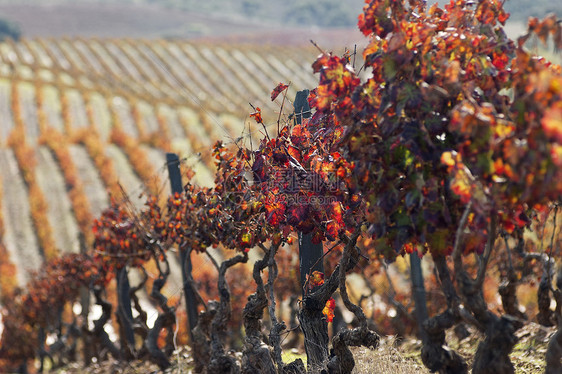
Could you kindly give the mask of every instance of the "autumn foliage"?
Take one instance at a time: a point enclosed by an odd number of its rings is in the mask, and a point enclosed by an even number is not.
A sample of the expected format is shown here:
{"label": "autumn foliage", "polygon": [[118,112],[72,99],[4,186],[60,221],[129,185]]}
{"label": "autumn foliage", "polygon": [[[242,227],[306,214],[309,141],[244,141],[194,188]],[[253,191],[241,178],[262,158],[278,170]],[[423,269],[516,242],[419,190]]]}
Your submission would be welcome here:
{"label": "autumn foliage", "polygon": [[111,159],[107,155],[104,148],[105,144],[100,138],[94,126],[80,130],[78,130],[75,135],[75,140],[79,143],[84,145],[90,157],[99,171],[99,174],[110,195],[115,196],[121,196],[121,190],[118,184],[118,178]]}
{"label": "autumn foliage", "polygon": [[15,126],[8,138],[8,144],[12,149],[19,166],[22,171],[22,175],[28,189],[28,193],[31,216],[45,259],[49,260],[56,258],[58,251],[53,236],[52,229],[48,220],[47,210],[48,206],[44,195],[38,183],[35,171],[37,162],[35,149],[27,142],[25,125],[22,118],[23,114],[20,107],[17,84],[15,82],[12,86],[12,107],[14,115]]}
{"label": "autumn foliage", "polygon": [[80,230],[84,236],[87,243],[92,243],[93,237],[91,227],[93,216],[90,210],[90,205],[81,182],[78,175],[77,169],[72,159],[69,149],[69,141],[64,135],[51,128],[46,128],[41,137],[40,142],[46,144],[53,153],[57,159],[64,176],[66,186],[75,216]]}
{"label": "autumn foliage", "polygon": [[135,139],[129,136],[122,130],[117,128],[116,128],[111,132],[110,141],[120,147],[124,151],[134,170],[147,187],[148,190],[151,195],[155,196],[159,195],[160,182],[154,169],[148,158],[146,153]]}
{"label": "autumn foliage", "polygon": [[[362,82],[347,60],[324,52],[312,66],[320,75],[320,82],[311,103],[317,110],[311,121],[321,118],[325,126],[331,122],[342,126],[342,136],[336,144],[344,158],[355,166],[344,187],[351,193],[360,190],[364,199],[367,230],[379,252],[388,259],[416,250],[420,253],[430,252],[439,270],[449,308],[445,313],[453,313],[452,325],[460,320],[459,301],[484,325],[477,326],[483,331],[498,328],[503,317],[490,312],[477,294],[485,281],[488,262],[493,252],[498,232],[515,233],[529,225],[531,216],[545,211],[550,204],[557,204],[561,190],[558,154],[560,145],[558,110],[561,100],[560,67],[527,53],[523,43],[533,34],[538,32],[544,40],[549,34],[559,43],[560,26],[551,16],[542,22],[531,20],[528,34],[514,42],[508,38],[502,28],[508,16],[498,1],[451,1],[442,9],[436,4],[428,8],[421,2],[369,1],[359,19],[359,28],[371,40],[362,54],[369,77]],[[445,327],[446,314],[440,314],[441,322],[436,319],[424,326],[428,334],[422,357],[431,370],[450,372],[464,372],[467,366],[458,357],[440,358],[438,326]],[[505,344],[494,359],[485,353],[494,348],[493,338],[482,343],[474,365],[475,372],[488,365],[496,365],[494,370],[509,370],[510,364],[507,356],[515,340]],[[478,271],[470,271],[461,255],[471,253],[481,255],[484,262],[477,264]],[[456,292],[443,257],[452,254],[458,283]],[[508,322],[504,333],[508,336],[518,328],[518,322]]]}
{"label": "autumn foliage", "polygon": [[[5,245],[0,242],[0,271],[2,275],[0,278],[0,292],[4,297],[8,297],[13,294],[18,285],[17,274],[17,270]],[[0,238],[4,237],[4,216],[0,213]],[[0,178],[0,201],[4,193],[3,188],[3,180]],[[2,211],[2,205],[0,205],[0,212]]]}
{"label": "autumn foliage", "polygon": [[35,357],[37,347],[35,342],[40,342],[38,330],[56,326],[62,309],[78,300],[81,287],[92,287],[103,282],[104,277],[92,258],[86,255],[68,254],[50,261],[41,269],[31,277],[31,281],[27,284],[25,292],[18,290],[8,297],[3,298],[3,317],[4,329],[0,350],[3,367],[8,370],[19,364],[25,364],[26,361]]}
{"label": "autumn foliage", "polygon": [[[538,273],[539,267],[527,264],[533,259],[540,263],[539,308],[550,324],[559,316],[562,297],[552,284],[555,249],[556,218],[562,186],[562,73],[560,67],[529,53],[524,44],[534,34],[542,41],[550,37],[562,48],[562,27],[555,17],[530,21],[527,34],[513,42],[502,29],[508,17],[499,0],[451,1],[442,7],[419,1],[367,0],[357,25],[369,42],[363,53],[364,77],[352,66],[350,53],[340,57],[323,50],[312,66],[320,81],[307,97],[310,110],[279,117],[276,130],[268,130],[261,108],[255,107],[249,117],[264,129],[258,145],[230,147],[218,140],[206,160],[213,160],[216,169],[213,187],[197,186],[190,171],[182,189],[163,202],[154,186],[142,209],[116,200],[94,221],[92,254],[55,259],[34,276],[27,289],[6,306],[6,329],[20,345],[6,356],[23,360],[34,356],[24,343],[57,316],[38,312],[47,303],[60,306],[77,298],[78,285],[87,286],[105,311],[95,331],[113,356],[127,359],[143,352],[163,369],[169,367],[171,329],[176,323],[177,296],[169,299],[161,292],[170,274],[170,262],[177,250],[184,256],[198,256],[191,263],[200,267],[204,255],[212,266],[184,281],[197,292],[198,322],[190,337],[197,372],[306,372],[302,362],[283,363],[281,334],[288,328],[276,306],[297,294],[297,319],[304,334],[309,371],[351,373],[355,364],[349,345],[377,346],[379,339],[360,304],[348,289],[347,274],[355,270],[367,282],[384,274],[388,292],[383,301],[399,310],[393,323],[408,331],[415,324],[422,342],[421,357],[428,369],[444,373],[468,373],[466,359],[447,347],[445,330],[467,323],[484,336],[473,360],[473,372],[511,373],[514,369],[508,356],[517,340],[515,333],[528,317],[518,312],[517,289],[518,274]],[[158,275],[150,283],[150,294],[158,310],[158,319],[150,329],[134,292],[120,279],[118,308],[122,314],[128,296],[137,312],[133,339],[116,347],[102,332],[111,306],[103,300],[101,288],[117,275],[127,278],[127,268],[146,269],[149,260]],[[408,303],[409,294],[397,292],[386,267],[400,256],[425,257],[435,269],[435,278],[423,283],[439,289],[439,296]],[[309,272],[305,286],[294,282],[297,272],[290,243],[309,235],[313,244],[325,243],[327,273]],[[114,127],[110,141],[124,149],[136,171],[147,184],[154,173],[139,143],[125,134],[116,112],[112,112]],[[111,189],[116,177],[101,146],[85,134],[76,133],[100,170],[107,170],[105,184]],[[532,230],[548,221],[551,212],[554,216],[548,255],[525,241]],[[343,328],[333,334],[330,346],[327,324],[337,317],[337,299],[353,314],[354,329]],[[503,312],[488,302],[497,283],[491,267],[499,267]],[[19,126],[10,140],[16,153],[26,151]],[[271,101],[285,94],[288,86],[280,82],[270,94]],[[157,115],[164,144],[169,139],[167,126],[161,113]],[[412,311],[430,301],[429,315],[412,317]],[[373,320],[384,329],[390,325],[374,308]],[[227,339],[229,329],[239,331],[243,325],[245,335],[240,339]],[[236,344],[243,345],[240,361],[227,351]],[[73,279],[63,286],[54,286],[52,276]],[[559,304],[556,310],[550,310],[551,294]],[[560,347],[556,333],[550,354]],[[121,314],[119,324],[123,337],[126,324]],[[31,168],[24,169],[31,189]],[[220,256],[213,257],[209,248],[220,249]],[[251,274],[245,264],[255,257]]]}

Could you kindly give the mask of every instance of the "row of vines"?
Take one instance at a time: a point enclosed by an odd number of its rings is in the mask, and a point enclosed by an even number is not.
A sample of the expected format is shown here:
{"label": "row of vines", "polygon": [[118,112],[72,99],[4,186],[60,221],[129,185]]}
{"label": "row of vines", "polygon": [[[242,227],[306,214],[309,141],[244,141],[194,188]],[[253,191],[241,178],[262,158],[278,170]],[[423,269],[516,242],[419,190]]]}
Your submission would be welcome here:
{"label": "row of vines", "polygon": [[[369,41],[363,53],[365,77],[354,70],[350,53],[339,56],[323,50],[311,66],[319,80],[312,91],[300,91],[293,102],[293,86],[280,83],[270,95],[272,105],[252,105],[252,125],[237,140],[199,145],[197,131],[216,136],[215,117],[204,109],[196,129],[185,119],[155,116],[156,133],[151,134],[139,100],[103,96],[110,130],[97,128],[92,95],[82,95],[86,126],[74,126],[69,94],[59,88],[64,133],[53,131],[39,110],[37,140],[51,149],[61,166],[66,161],[65,182],[77,191],[70,201],[85,239],[81,253],[57,256],[42,195],[37,193],[33,152],[26,139],[27,132],[16,84],[11,94],[14,125],[7,143],[13,152],[28,190],[30,213],[45,260],[23,289],[12,289],[10,280],[2,281],[4,329],[0,349],[2,365],[25,373],[34,362],[55,366],[80,359],[86,364],[112,357],[120,361],[149,360],[162,369],[170,368],[181,343],[189,344],[195,373],[351,373],[356,363],[351,346],[378,347],[381,334],[418,335],[422,363],[434,373],[477,373],[515,373],[510,354],[517,342],[517,331],[530,321],[555,328],[544,358],[544,371],[549,374],[562,371],[562,265],[560,261],[560,196],[562,189],[562,68],[528,52],[525,42],[534,37],[562,48],[562,23],[554,16],[530,20],[527,33],[514,42],[502,30],[508,17],[499,0],[456,1],[427,8],[426,1],[367,1],[357,25]],[[79,69],[87,60],[98,75],[127,76],[131,83],[122,88],[140,98],[146,94],[177,101],[189,90],[178,90],[177,84],[194,71],[224,107],[246,105],[230,98],[259,90],[251,84],[224,79],[208,70],[210,60],[220,70],[236,69],[235,79],[268,80],[247,66],[277,65],[274,51],[242,61],[239,53],[188,44],[67,40],[11,45],[18,60],[29,68],[43,59],[33,56],[31,45],[47,47],[50,61],[67,74],[82,78],[86,87],[92,73]],[[198,183],[199,170],[184,162],[166,163],[171,176],[180,168],[183,179],[166,198],[147,147],[175,150],[177,133],[189,139],[191,153],[208,151],[201,159],[213,182]],[[95,215],[79,203],[89,198],[75,176],[67,151],[74,145],[83,145],[111,193],[109,208]],[[121,190],[115,179],[126,174],[107,159],[118,150],[146,187],[140,195]],[[463,337],[477,332],[481,342],[470,361],[449,346],[448,329]],[[320,246],[323,272],[310,270],[301,280],[297,257]],[[302,343],[307,359],[287,359],[283,352]],[[95,216],[92,232],[84,232],[86,217]],[[176,58],[183,68],[158,62]],[[274,120],[259,107],[278,110]],[[91,302],[102,312],[92,316]],[[169,287],[181,275],[183,284]],[[197,316],[185,318],[192,306]],[[36,93],[37,106],[46,100]],[[66,76],[56,73],[62,86]]]}
{"label": "row of vines", "polygon": [[[263,107],[273,110],[279,109],[272,102],[262,101],[263,92],[267,92],[272,82],[291,77],[295,87],[311,87],[315,81],[313,75],[308,72],[307,67],[315,52],[310,48],[287,48],[282,51],[272,47],[243,45],[238,46],[213,44],[178,42],[159,40],[155,41],[120,39],[22,39],[19,43],[10,42],[3,44],[0,50],[0,58],[4,65],[3,75],[16,74],[24,79],[45,80],[61,79],[68,85],[93,85],[114,92],[139,98],[146,102],[157,101],[171,106],[184,105],[194,109],[205,108],[213,112],[242,114],[246,112],[247,100],[256,101]],[[295,91],[291,88],[293,96]]]}

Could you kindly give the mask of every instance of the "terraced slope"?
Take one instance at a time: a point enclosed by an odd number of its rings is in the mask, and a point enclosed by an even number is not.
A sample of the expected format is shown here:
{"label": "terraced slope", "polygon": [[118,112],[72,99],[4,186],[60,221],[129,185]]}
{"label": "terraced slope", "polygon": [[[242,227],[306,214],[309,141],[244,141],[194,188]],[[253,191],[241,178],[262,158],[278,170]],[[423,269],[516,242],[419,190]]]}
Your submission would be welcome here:
{"label": "terraced slope", "polygon": [[252,109],[249,104],[262,108],[266,123],[275,124],[281,103],[269,101],[270,92],[278,82],[291,82],[288,98],[293,98],[297,90],[315,86],[316,79],[312,74],[310,65],[318,51],[306,48],[200,43],[181,41],[118,39],[42,38],[0,43],[0,177],[2,181],[0,244],[9,255],[0,264],[17,268],[13,282],[21,284],[27,279],[28,271],[38,268],[47,253],[77,252],[91,241],[90,222],[107,206],[109,193],[120,196],[122,189],[128,193],[133,204],[140,206],[144,200],[139,195],[147,193],[168,192],[169,186],[166,182],[165,152],[177,152],[196,173],[195,183],[210,185],[213,180],[213,162],[208,150],[216,139],[230,143],[245,141],[262,130],[247,120]]}

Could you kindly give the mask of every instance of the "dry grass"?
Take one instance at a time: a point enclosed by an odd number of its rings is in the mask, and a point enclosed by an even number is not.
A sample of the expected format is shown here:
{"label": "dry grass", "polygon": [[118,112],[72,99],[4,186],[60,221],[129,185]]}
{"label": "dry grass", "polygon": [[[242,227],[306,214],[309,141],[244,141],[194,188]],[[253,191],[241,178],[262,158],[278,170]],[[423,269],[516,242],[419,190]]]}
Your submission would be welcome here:
{"label": "dry grass", "polygon": [[394,339],[383,340],[381,345],[375,351],[362,347],[352,349],[356,362],[356,366],[353,373],[356,374],[425,374],[430,372],[417,360],[414,355],[410,355],[399,348],[395,348]]}
{"label": "dry grass", "polygon": [[[398,346],[394,337],[387,337],[382,339],[380,346],[376,349],[372,350],[361,347],[351,349],[357,362],[353,374],[427,374],[430,372],[422,365],[420,357],[421,345],[419,341],[408,339]],[[531,374],[543,372],[545,367],[544,356],[549,339],[555,331],[555,328],[545,328],[534,323],[529,323],[517,332],[519,340],[510,356],[515,368],[515,374]],[[81,373],[92,374],[119,373],[135,374],[159,372],[157,366],[145,361],[138,361],[130,363],[121,363],[111,359],[98,364],[94,364],[85,369],[78,364],[73,364],[57,372],[61,374],[77,374]],[[447,337],[450,346],[465,358],[470,366],[478,344],[482,340],[482,335],[471,329],[472,335],[468,338],[458,342],[450,331]],[[193,361],[188,347],[183,347],[172,357],[173,367],[166,373],[181,374],[187,374],[192,373]],[[283,356],[284,362],[289,362],[297,358],[306,360],[306,356],[301,352],[294,351],[286,351]]]}
{"label": "dry grass", "polygon": [[[356,363],[353,374],[424,374],[429,373],[418,360],[419,352],[406,352],[402,349],[396,347],[394,338],[385,338],[377,349],[373,350],[362,347],[352,348]],[[87,368],[83,368],[80,364],[76,363],[58,371],[58,374],[76,374],[80,373],[93,374],[120,373],[129,374],[152,373],[158,372],[157,366],[148,362],[140,361],[129,363],[121,363],[112,359],[98,364],[94,364]],[[182,374],[189,374],[193,372],[193,363],[188,347],[180,349],[172,358],[173,366],[165,373]],[[290,362],[298,357],[306,361],[306,356],[293,351],[284,353],[284,362]],[[416,350],[416,343],[407,344],[408,349]]]}

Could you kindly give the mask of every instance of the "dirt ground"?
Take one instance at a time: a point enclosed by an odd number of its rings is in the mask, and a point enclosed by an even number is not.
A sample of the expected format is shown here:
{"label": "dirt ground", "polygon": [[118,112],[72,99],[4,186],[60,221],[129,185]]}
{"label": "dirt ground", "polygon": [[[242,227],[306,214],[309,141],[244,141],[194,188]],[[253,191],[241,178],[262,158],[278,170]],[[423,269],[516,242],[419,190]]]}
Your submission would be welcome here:
{"label": "dirt ground", "polygon": [[[384,337],[379,347],[374,350],[363,348],[353,348],[356,364],[353,374],[428,374],[429,372],[423,365],[420,358],[421,342],[410,338],[399,342],[393,337]],[[529,323],[517,332],[519,341],[514,348],[511,358],[517,374],[534,374],[544,372],[545,364],[544,356],[550,337],[555,333],[555,328],[546,328],[534,323]],[[58,374],[76,374],[80,373],[91,374],[120,373],[129,374],[158,372],[158,367],[148,362],[139,361],[126,364],[120,363],[114,360],[111,360],[95,364],[86,369],[79,364],[74,364],[58,371]],[[461,341],[457,340],[451,332],[447,337],[451,347],[467,359],[469,366],[482,336],[472,330],[471,336]],[[193,363],[188,347],[181,347],[172,357],[173,365],[168,373],[181,374],[191,373]],[[306,358],[304,354],[298,351],[284,352],[284,361],[288,362],[297,358]]]}

